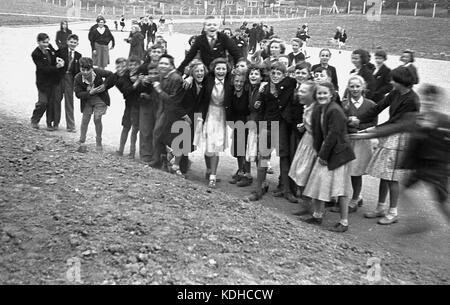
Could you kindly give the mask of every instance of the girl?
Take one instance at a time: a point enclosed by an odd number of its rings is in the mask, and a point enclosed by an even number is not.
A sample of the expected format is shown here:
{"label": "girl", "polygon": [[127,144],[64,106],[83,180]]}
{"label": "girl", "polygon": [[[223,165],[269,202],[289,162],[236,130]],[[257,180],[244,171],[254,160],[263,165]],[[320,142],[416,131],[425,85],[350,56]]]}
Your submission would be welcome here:
{"label": "girl", "polygon": [[72,32],[68,27],[68,22],[66,21],[62,21],[60,24],[60,29],[56,34],[56,44],[58,47],[58,49],[61,49],[67,46],[67,42],[68,38],[72,33]]}
{"label": "girl", "polygon": [[285,53],[285,46],[283,42],[281,40],[277,39],[273,39],[269,42],[268,47],[269,57],[267,58],[263,61],[263,65],[265,65],[267,73],[268,71],[269,73],[272,63],[277,62],[280,56],[281,55]]}
{"label": "girl", "polygon": [[408,68],[413,76],[413,84],[418,84],[419,82],[419,78],[417,70],[417,68],[412,64],[415,60],[414,52],[410,50],[405,50],[402,55],[400,59],[403,63],[403,66]]}
{"label": "girl", "polygon": [[206,81],[206,86],[205,93],[202,104],[202,117],[198,119],[203,122],[202,141],[204,145],[206,168],[206,176],[209,181],[208,186],[211,188],[216,188],[216,177],[219,160],[219,153],[223,152],[228,146],[227,140],[226,123],[226,112],[229,108],[232,93],[231,89],[229,73],[231,69],[227,63],[227,59],[223,58],[216,58],[210,65],[211,72]]}
{"label": "girl", "polygon": [[292,52],[288,54],[289,62],[288,61],[288,66],[295,66],[295,65],[305,61],[306,60],[305,55],[299,49],[303,46],[303,42],[298,38],[293,38],[291,41],[292,50],[294,50]]}
{"label": "girl", "polygon": [[[232,155],[237,159],[238,165],[238,169],[236,173],[229,182],[232,184],[236,184],[241,187],[248,186],[252,183],[252,179],[250,171],[250,162],[245,160],[245,153],[247,142],[248,131],[246,130],[244,134],[238,132],[239,125],[247,123],[247,117],[249,113],[249,95],[248,91],[245,87],[247,70],[235,69],[233,77],[233,81],[232,79],[234,89],[230,105],[230,120],[236,124],[233,133]],[[239,138],[243,136],[245,137],[243,141]]]}
{"label": "girl", "polygon": [[372,100],[376,103],[380,102],[385,96],[388,93],[392,90],[392,85],[390,81],[391,77],[391,69],[387,67],[384,63],[387,59],[387,53],[383,50],[377,50],[375,54],[375,69],[373,73],[375,80],[374,95],[373,93]]}
{"label": "girl", "polygon": [[[374,218],[383,217],[378,222],[379,224],[388,225],[398,221],[398,216],[397,207],[399,192],[399,181],[405,173],[397,167],[406,145],[407,140],[405,134],[399,133],[379,139],[379,144],[368,166],[367,171],[369,175],[380,179],[378,204],[375,210],[364,214],[365,218]],[[379,103],[373,108],[357,117],[361,123],[367,123],[373,120],[380,112],[389,106],[389,120],[379,126],[384,126],[397,123],[405,114],[419,111],[418,95],[411,89],[414,83],[414,77],[407,67],[398,67],[392,71],[392,84],[394,89]],[[390,207],[388,211],[385,203],[388,189],[390,193]]]}
{"label": "girl", "polygon": [[188,41],[188,46],[185,50],[185,57],[194,43],[196,38],[195,34],[194,36],[191,36]]}
{"label": "girl", "polygon": [[[345,100],[342,102],[344,110],[349,118],[348,127],[349,133],[356,133],[356,132],[376,125],[377,121],[376,117],[366,123],[359,124],[357,117],[366,112],[374,108],[376,104],[372,101],[364,97],[363,94],[366,85],[364,80],[360,75],[350,76],[347,89],[349,93],[349,99]],[[349,212],[351,213],[356,211],[358,206],[362,206],[363,200],[360,195],[362,187],[362,175],[366,174],[368,165],[372,156],[372,145],[369,139],[364,141],[352,141],[350,142],[356,157],[357,158],[349,163],[349,171],[351,178],[353,192],[353,196],[349,204]]]}
{"label": "girl", "polygon": [[318,156],[304,190],[304,196],[312,198],[313,208],[313,217],[305,221],[312,224],[321,224],[324,211],[324,201],[330,201],[334,197],[338,197],[341,209],[341,219],[339,223],[334,226],[332,230],[336,232],[344,232],[348,230],[348,211],[346,198],[349,194],[350,180],[348,163],[356,158],[347,137],[347,119],[341,107],[332,101],[334,93],[334,87],[332,83],[328,82],[321,82],[317,84],[315,96],[318,104],[313,111],[311,122],[313,137],[313,145]]}
{"label": "girl", "polygon": [[[358,49],[352,52],[351,58],[352,64],[356,67],[349,73],[352,75],[359,75],[365,80],[366,84],[366,88],[365,96],[370,99],[371,99],[374,93],[375,89],[375,80],[371,70],[368,66],[370,59],[369,54],[366,50]],[[345,97],[348,94],[344,94]]]}
{"label": "girl", "polygon": [[129,57],[133,56],[137,57],[141,60],[143,60],[145,55],[145,37],[141,32],[140,27],[137,25],[133,25],[131,28],[131,33],[129,38],[128,38],[124,40],[130,44],[130,48]]}
{"label": "girl", "polygon": [[[115,45],[114,37],[107,26],[105,24],[106,22],[104,17],[100,16],[97,19],[97,24],[92,27],[91,28],[88,36],[91,44],[93,61],[95,66],[99,67],[100,69],[104,69],[110,63],[109,50],[113,49]],[[107,47],[110,43],[112,44],[110,48]]]}
{"label": "girl", "polygon": [[[191,86],[187,89],[183,99],[182,103],[191,121],[191,122],[195,122],[194,118],[194,114],[200,111],[201,102],[205,91],[205,81],[208,71],[206,67],[200,59],[194,59],[191,63],[189,67],[189,75],[193,78],[193,82]],[[188,171],[190,163],[188,155],[184,154],[181,158],[180,163],[180,170],[184,175]],[[191,136],[192,142],[190,151],[192,152],[194,149],[193,145],[195,125],[191,127]]]}
{"label": "girl", "polygon": [[314,149],[313,144],[312,128],[311,123],[312,113],[316,103],[314,95],[316,87],[315,83],[311,80],[302,82],[298,90],[297,89],[298,101],[304,106],[303,119],[303,123],[297,126],[299,130],[303,135],[301,140],[298,146],[290,168],[289,175],[302,191],[307,182],[312,169],[316,160],[317,155]]}

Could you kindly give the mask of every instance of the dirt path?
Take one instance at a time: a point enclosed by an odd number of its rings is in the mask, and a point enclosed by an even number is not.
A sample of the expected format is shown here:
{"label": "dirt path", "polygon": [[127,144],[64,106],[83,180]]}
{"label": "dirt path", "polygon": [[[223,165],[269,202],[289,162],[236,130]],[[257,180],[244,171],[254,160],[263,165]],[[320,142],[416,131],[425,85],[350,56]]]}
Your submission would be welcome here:
{"label": "dirt path", "polygon": [[339,235],[301,223],[257,204],[245,202],[233,194],[219,190],[210,191],[205,187],[109,154],[78,154],[76,145],[53,133],[31,130],[26,123],[0,114],[0,284],[59,284],[80,282],[86,284],[341,284],[369,284],[367,262],[370,257],[381,259],[381,284],[449,284],[449,274],[406,258],[398,251],[386,251],[350,235]]}

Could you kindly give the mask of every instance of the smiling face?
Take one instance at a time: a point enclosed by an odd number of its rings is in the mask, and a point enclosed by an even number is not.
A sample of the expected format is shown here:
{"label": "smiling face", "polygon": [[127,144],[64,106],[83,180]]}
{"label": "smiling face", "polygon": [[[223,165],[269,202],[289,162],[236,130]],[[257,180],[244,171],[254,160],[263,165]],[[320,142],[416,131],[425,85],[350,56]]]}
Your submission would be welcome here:
{"label": "smiling face", "polygon": [[273,42],[270,46],[270,55],[277,58],[281,53],[281,50],[280,43],[276,42]]}
{"label": "smiling face", "polygon": [[323,105],[331,102],[332,94],[329,88],[325,86],[321,86],[320,83],[317,87],[316,94],[316,98],[319,104]]}
{"label": "smiling face", "polygon": [[196,66],[193,71],[193,76],[194,80],[198,83],[201,83],[203,81],[205,74],[205,70],[203,64]]}
{"label": "smiling face", "polygon": [[299,50],[300,46],[299,46],[298,42],[294,41],[293,43],[292,41],[292,49],[294,53],[297,53]]}
{"label": "smiling face", "polygon": [[351,57],[351,61],[353,65],[357,68],[360,68],[361,66],[361,56],[358,54],[352,54]]}
{"label": "smiling face", "polygon": [[228,30],[224,30],[224,34],[225,34],[229,37],[231,38],[232,34],[230,30],[226,29]]}
{"label": "smiling face", "polygon": [[236,69],[242,70],[246,70],[248,67],[247,62],[245,61],[239,61],[236,65]]}
{"label": "smiling face", "polygon": [[311,85],[303,84],[301,84],[297,93],[298,93],[299,102],[302,104],[307,105],[307,106],[313,103],[314,101],[314,93]]}
{"label": "smiling face", "polygon": [[69,49],[73,50],[77,47],[79,43],[78,40],[71,38],[73,39],[69,39],[67,42],[67,46],[68,44]]}
{"label": "smiling face", "polygon": [[406,52],[404,52],[400,58],[400,62],[401,61],[405,64],[409,63],[410,61],[411,63],[411,54]]}
{"label": "smiling face", "polygon": [[140,65],[140,63],[131,61],[128,64],[128,68],[131,74],[135,74],[137,71]]}
{"label": "smiling face", "polygon": [[260,70],[254,69],[256,70],[251,70],[249,74],[249,81],[251,85],[256,85],[261,83],[262,78]]}
{"label": "smiling face", "polygon": [[224,63],[219,63],[215,66],[214,71],[214,73],[215,77],[219,80],[223,80],[225,77],[227,73],[227,65]]}
{"label": "smiling face", "polygon": [[103,20],[99,20],[97,24],[98,24],[99,28],[103,28],[105,25],[105,21]]}
{"label": "smiling face", "polygon": [[275,70],[271,70],[270,75],[270,79],[272,83],[277,84],[281,82],[284,79],[285,75],[282,71],[274,69]]}
{"label": "smiling face", "polygon": [[155,62],[159,61],[159,60],[161,57],[163,53],[163,50],[161,48],[157,48],[155,49],[151,49],[150,54],[151,61]]}
{"label": "smiling face", "polygon": [[322,51],[319,56],[320,60],[320,63],[326,65],[327,65],[330,59],[331,55],[332,54],[328,51]]}
{"label": "smiling face", "polygon": [[238,75],[234,77],[234,81],[233,83],[235,91],[239,92],[243,90],[244,85],[245,81],[245,75]]}
{"label": "smiling face", "polygon": [[308,70],[308,69],[304,68],[306,69],[299,70],[295,70],[294,75],[295,80],[296,78],[297,83],[301,83],[300,84],[306,81],[310,78],[310,74]]}
{"label": "smiling face", "polygon": [[47,49],[48,48],[50,43],[50,39],[44,39],[46,40],[38,41],[38,44],[39,48],[43,49]]}
{"label": "smiling face", "polygon": [[83,77],[88,78],[92,75],[93,69],[92,67],[82,67],[84,66],[80,67],[80,71]]}
{"label": "smiling face", "polygon": [[286,68],[287,66],[288,68],[289,59],[286,57],[280,57],[278,61],[284,64]]}
{"label": "smiling face", "polygon": [[359,100],[361,98],[363,91],[363,85],[360,81],[356,79],[352,79],[349,83],[348,85],[348,89],[351,97],[355,100]]}
{"label": "smiling face", "polygon": [[204,24],[205,31],[209,37],[214,36],[219,29],[219,23],[217,19],[207,19]]}

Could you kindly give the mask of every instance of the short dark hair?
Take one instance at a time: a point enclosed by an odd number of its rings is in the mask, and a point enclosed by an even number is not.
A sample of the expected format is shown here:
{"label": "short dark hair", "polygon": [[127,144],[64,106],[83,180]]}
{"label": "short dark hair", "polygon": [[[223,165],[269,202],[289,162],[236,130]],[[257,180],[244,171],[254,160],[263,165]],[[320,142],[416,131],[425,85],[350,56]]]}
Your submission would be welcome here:
{"label": "short dark hair", "polygon": [[167,58],[172,66],[175,66],[174,59],[174,57],[168,54],[163,54],[160,58],[160,60],[164,58]]}
{"label": "short dark hair", "polygon": [[311,71],[311,64],[307,62],[302,62],[300,63],[295,65],[295,70],[300,70],[307,69],[309,74]]}
{"label": "short dark hair", "polygon": [[99,23],[100,21],[104,21],[106,24],[106,20],[103,16],[99,16],[96,18],[96,22]]}
{"label": "short dark hair", "polygon": [[159,49],[163,50],[163,48],[161,44],[157,43],[155,44],[153,44],[150,48],[150,50]]}
{"label": "short dark hair", "polygon": [[258,70],[262,76],[263,74],[264,76],[265,68],[263,65],[255,63],[251,63],[248,67],[248,73],[249,73],[254,70]]}
{"label": "short dark hair", "polygon": [[331,72],[330,70],[321,66],[320,66],[316,68],[315,68],[313,72],[314,73],[318,73],[316,72],[322,73],[324,71],[326,72],[327,76],[332,77]]}
{"label": "short dark hair", "polygon": [[115,63],[116,65],[122,63],[127,62],[127,59],[123,57],[120,57],[116,59]]}
{"label": "short dark hair", "polygon": [[79,39],[78,35],[74,34],[72,34],[68,36],[67,41],[72,40],[72,39],[78,41],[79,41]]}
{"label": "short dark hair", "polygon": [[411,54],[410,55],[410,62],[414,62],[415,60],[415,56],[413,51],[408,49],[406,50],[404,50],[403,53]]}
{"label": "short dark hair", "polygon": [[443,90],[439,87],[431,84],[423,84],[421,88],[419,89],[419,93],[425,96],[435,95],[439,95],[443,94]]}
{"label": "short dark hair", "polygon": [[89,69],[93,68],[93,60],[91,58],[87,57],[82,57],[81,59],[80,57],[79,63],[81,68],[89,68]]}
{"label": "short dark hair", "polygon": [[44,41],[48,39],[49,39],[49,35],[45,33],[39,33],[37,36],[37,41],[39,42]]}
{"label": "short dark hair", "polygon": [[402,66],[401,66],[392,70],[391,74],[392,78],[392,80],[406,87],[411,88],[414,83],[414,77],[412,73],[409,68]]}

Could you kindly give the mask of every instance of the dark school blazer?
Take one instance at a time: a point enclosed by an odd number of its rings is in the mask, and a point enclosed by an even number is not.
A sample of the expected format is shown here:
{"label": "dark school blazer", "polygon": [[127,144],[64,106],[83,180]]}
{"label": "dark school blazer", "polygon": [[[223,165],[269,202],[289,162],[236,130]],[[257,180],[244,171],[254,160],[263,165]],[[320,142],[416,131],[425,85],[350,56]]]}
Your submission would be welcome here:
{"label": "dark school blazer", "polygon": [[50,89],[53,86],[59,83],[61,72],[64,68],[56,68],[56,53],[53,47],[49,44],[49,50],[46,56],[38,47],[32,52],[32,59],[36,66],[36,83],[38,90],[43,91]]}
{"label": "dark school blazer", "polygon": [[215,59],[220,57],[227,58],[226,51],[230,54],[236,64],[242,56],[241,52],[234,42],[225,34],[218,32],[217,35],[217,39],[214,47],[212,49],[209,43],[206,34],[201,35],[197,38],[183,61],[178,68],[179,73],[184,73],[184,68],[197,56],[197,52],[200,51],[200,57],[203,63],[209,68],[210,63]]}
{"label": "dark school blazer", "polygon": [[[317,152],[319,157],[323,160],[327,161],[327,166],[329,170],[333,170],[355,159],[355,155],[348,139],[347,124],[347,118],[342,108],[336,102],[331,102],[326,105],[316,105],[313,111],[312,118],[313,147]],[[323,119],[323,123],[321,123],[321,117],[322,111],[324,112]]]}
{"label": "dark school blazer", "polygon": [[390,92],[393,88],[391,82],[390,84],[391,78],[391,70],[392,69],[388,68],[384,63],[380,68],[374,75],[375,81],[374,92],[372,96],[372,100],[376,103],[377,103],[383,99],[386,94]]}
{"label": "dark school blazer", "polygon": [[[336,91],[338,91],[339,90],[337,74],[336,69],[334,66],[329,65],[327,66],[329,67],[325,68],[331,72],[331,81],[335,87]],[[316,68],[317,68],[321,66],[320,62],[319,64],[313,65],[311,68],[312,73]]]}
{"label": "dark school blazer", "polygon": [[[76,97],[80,99],[81,103],[80,104],[81,113],[83,110],[85,105],[88,101],[91,96],[87,90],[88,85],[82,81],[82,74],[78,73],[75,77],[74,82],[74,90]],[[96,76],[94,80],[94,86],[97,87],[105,83],[107,78],[113,77],[114,74],[112,72],[102,69],[94,68],[94,73],[95,71]],[[108,107],[110,104],[110,97],[107,90],[97,94]]]}

